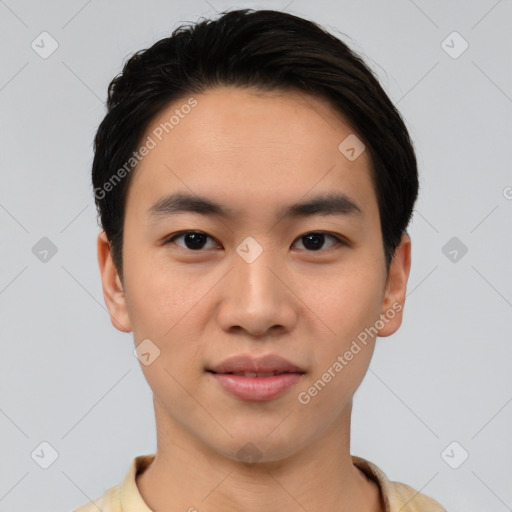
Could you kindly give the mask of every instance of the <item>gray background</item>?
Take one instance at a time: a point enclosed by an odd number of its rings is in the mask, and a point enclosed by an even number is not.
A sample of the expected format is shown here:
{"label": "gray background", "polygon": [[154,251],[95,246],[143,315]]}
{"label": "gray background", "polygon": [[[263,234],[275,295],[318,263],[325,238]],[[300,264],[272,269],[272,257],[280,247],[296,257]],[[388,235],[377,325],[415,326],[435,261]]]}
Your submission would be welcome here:
{"label": "gray background", "polygon": [[[417,150],[421,177],[421,192],[410,231],[413,241],[413,261],[403,326],[392,338],[380,338],[368,375],[356,395],[353,422],[352,452],[378,464],[391,479],[402,481],[438,499],[450,512],[504,511],[512,509],[511,461],[512,457],[512,335],[512,180],[511,163],[512,149],[512,1],[498,1],[289,1],[232,3],[215,0],[175,1],[0,1],[1,65],[0,76],[1,125],[0,252],[0,315],[3,351],[0,360],[0,511],[70,511],[122,481],[132,457],[156,450],[151,394],[133,352],[133,339],[113,329],[104,305],[97,266],[95,239],[98,231],[89,177],[94,133],[103,116],[107,86],[128,55],[168,35],[178,24],[234,7],[277,8],[320,22],[365,57],[403,114]],[[30,46],[34,40],[40,52],[52,49],[44,30],[59,44],[56,51],[45,59]],[[39,466],[51,462],[51,449],[41,443],[47,441],[59,455],[47,470]],[[58,250],[43,257],[46,236]]]}

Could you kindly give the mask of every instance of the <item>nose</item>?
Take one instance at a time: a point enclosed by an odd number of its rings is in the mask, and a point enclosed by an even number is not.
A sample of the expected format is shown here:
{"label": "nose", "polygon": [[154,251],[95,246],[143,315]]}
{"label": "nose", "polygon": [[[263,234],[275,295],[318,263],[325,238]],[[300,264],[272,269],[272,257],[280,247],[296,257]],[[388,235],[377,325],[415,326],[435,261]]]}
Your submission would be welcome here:
{"label": "nose", "polygon": [[266,337],[275,333],[292,331],[298,318],[298,300],[288,284],[289,277],[283,261],[279,262],[271,250],[264,250],[253,262],[248,262],[237,254],[234,255],[233,267],[223,281],[222,296],[221,303],[218,310],[218,321],[225,332],[242,332],[255,338]]}

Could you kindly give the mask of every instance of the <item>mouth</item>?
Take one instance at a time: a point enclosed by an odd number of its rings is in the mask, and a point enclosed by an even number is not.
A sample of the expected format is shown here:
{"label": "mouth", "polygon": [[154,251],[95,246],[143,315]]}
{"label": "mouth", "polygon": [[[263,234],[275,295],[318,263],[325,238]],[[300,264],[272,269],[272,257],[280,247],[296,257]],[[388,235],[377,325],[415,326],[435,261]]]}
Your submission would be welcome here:
{"label": "mouth", "polygon": [[278,355],[269,355],[259,358],[255,358],[248,355],[240,355],[232,357],[217,365],[205,370],[216,383],[220,385],[220,388],[230,396],[245,401],[261,402],[275,399],[283,395],[298,383],[307,372]]}
{"label": "mouth", "polygon": [[244,372],[217,372],[210,370],[206,370],[209,372],[216,375],[231,375],[252,378],[260,378],[271,377],[279,375],[290,374],[304,374],[305,372],[276,371],[270,372],[252,372],[248,371]]}
{"label": "mouth", "polygon": [[273,376],[288,373],[306,373],[303,369],[284,358],[276,354],[268,354],[263,356],[255,357],[248,354],[240,354],[228,358],[216,365],[206,368],[207,371],[216,374],[227,374],[251,377],[262,377]]}

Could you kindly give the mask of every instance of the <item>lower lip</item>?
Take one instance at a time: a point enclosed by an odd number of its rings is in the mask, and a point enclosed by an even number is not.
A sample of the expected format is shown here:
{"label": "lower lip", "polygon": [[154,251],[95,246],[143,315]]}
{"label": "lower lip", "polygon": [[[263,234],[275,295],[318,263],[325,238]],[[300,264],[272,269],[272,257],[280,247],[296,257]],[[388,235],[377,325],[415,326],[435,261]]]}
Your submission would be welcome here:
{"label": "lower lip", "polygon": [[216,381],[227,391],[239,398],[244,400],[255,401],[267,401],[278,397],[293,386],[298,383],[303,374],[297,373],[286,373],[278,375],[265,377],[248,377],[229,374],[217,374],[209,372]]}

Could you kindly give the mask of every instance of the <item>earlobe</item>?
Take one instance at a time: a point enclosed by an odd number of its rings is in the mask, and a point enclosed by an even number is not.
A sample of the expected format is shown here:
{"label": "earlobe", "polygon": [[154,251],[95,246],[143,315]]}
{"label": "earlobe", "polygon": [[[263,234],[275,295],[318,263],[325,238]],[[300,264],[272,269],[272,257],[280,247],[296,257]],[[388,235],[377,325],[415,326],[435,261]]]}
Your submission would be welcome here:
{"label": "earlobe", "polygon": [[101,231],[98,236],[97,241],[97,253],[99,268],[101,276],[103,293],[105,302],[110,315],[111,321],[115,328],[123,332],[131,332],[132,328],[127,309],[126,303],[125,292],[112,256],[110,243],[106,235],[105,231]]}
{"label": "earlobe", "polygon": [[400,243],[396,250],[391,263],[386,283],[386,287],[380,317],[382,327],[378,332],[378,336],[383,337],[389,336],[398,330],[402,321],[403,310],[405,302],[407,284],[410,271],[411,259],[411,241],[408,234],[404,232]]}

